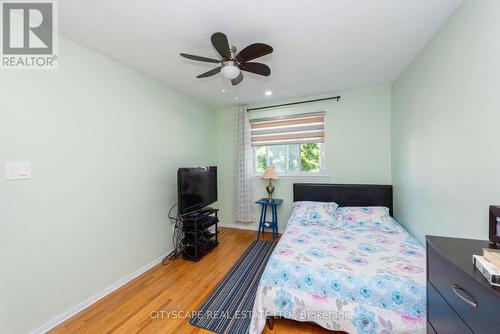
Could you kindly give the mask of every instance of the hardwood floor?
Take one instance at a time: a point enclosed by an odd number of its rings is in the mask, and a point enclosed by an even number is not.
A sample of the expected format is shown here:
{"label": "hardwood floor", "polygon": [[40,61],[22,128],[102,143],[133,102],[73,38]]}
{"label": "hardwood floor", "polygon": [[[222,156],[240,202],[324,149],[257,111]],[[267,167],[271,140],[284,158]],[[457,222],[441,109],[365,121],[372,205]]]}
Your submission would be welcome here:
{"label": "hardwood floor", "polygon": [[[185,312],[196,311],[201,304],[240,257],[256,237],[256,232],[238,229],[226,228],[220,228],[220,245],[198,263],[182,259],[178,259],[166,265],[158,265],[75,316],[54,329],[49,333],[202,333],[213,333],[190,325],[187,319],[177,319],[166,316],[167,312]],[[263,333],[275,334],[286,333],[333,333],[313,324],[301,323],[284,319],[276,319],[274,323],[274,328],[271,332],[267,327]],[[271,239],[268,232],[263,238]],[[165,315],[162,319],[161,313]]]}

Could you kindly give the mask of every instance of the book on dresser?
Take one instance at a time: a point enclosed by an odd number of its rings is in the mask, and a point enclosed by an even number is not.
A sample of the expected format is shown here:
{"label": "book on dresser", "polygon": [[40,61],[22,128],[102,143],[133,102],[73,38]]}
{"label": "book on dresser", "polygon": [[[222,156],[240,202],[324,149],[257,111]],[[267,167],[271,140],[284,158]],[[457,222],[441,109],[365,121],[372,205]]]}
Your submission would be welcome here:
{"label": "book on dresser", "polygon": [[500,250],[496,249],[483,248],[483,257],[497,268],[500,268]]}
{"label": "book on dresser", "polygon": [[485,257],[478,255],[473,255],[473,262],[475,266],[488,281],[491,284],[496,286],[500,286],[500,270],[486,259]]}

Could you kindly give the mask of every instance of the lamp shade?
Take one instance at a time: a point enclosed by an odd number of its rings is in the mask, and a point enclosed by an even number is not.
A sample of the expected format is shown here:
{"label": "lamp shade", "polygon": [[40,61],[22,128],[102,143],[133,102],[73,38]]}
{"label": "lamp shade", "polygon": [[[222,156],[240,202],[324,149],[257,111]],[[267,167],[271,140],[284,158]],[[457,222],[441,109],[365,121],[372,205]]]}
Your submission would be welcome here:
{"label": "lamp shade", "polygon": [[262,179],[278,179],[274,166],[267,166],[262,177]]}
{"label": "lamp shade", "polygon": [[236,66],[231,63],[232,64],[224,65],[221,70],[222,74],[222,75],[228,79],[235,79],[240,73],[240,69]]}

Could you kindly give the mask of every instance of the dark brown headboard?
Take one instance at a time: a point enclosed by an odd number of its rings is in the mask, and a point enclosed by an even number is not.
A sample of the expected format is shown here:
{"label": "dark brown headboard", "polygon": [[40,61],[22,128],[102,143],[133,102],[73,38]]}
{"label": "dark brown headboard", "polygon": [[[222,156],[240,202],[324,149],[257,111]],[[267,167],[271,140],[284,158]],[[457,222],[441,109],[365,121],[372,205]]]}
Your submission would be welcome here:
{"label": "dark brown headboard", "polygon": [[335,202],[340,206],[384,206],[389,208],[391,216],[393,215],[393,208],[392,185],[372,185],[350,184],[322,184],[300,183],[293,184],[293,202],[300,201]]}

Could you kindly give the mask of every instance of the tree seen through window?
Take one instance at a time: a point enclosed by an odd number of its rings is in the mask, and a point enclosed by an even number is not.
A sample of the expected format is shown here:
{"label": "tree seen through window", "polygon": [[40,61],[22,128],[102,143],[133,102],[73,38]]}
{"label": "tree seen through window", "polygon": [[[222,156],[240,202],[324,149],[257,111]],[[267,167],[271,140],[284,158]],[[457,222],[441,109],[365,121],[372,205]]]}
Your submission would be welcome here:
{"label": "tree seen through window", "polygon": [[272,145],[255,147],[255,171],[260,173],[264,171],[267,165],[273,165],[278,173],[317,173],[321,171],[321,151],[322,145],[319,143],[304,143],[302,144]]}

